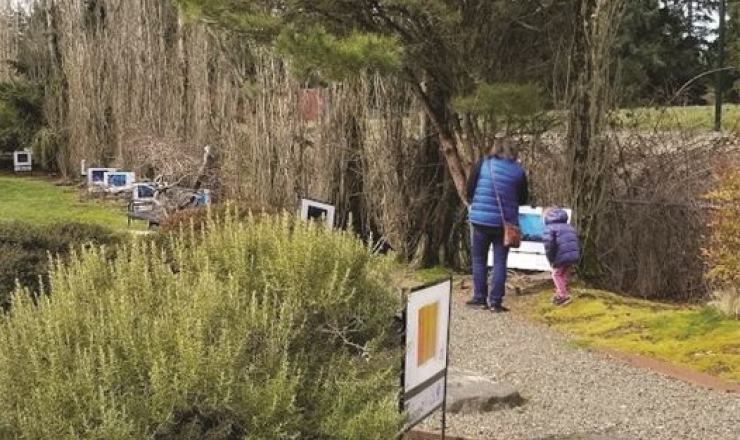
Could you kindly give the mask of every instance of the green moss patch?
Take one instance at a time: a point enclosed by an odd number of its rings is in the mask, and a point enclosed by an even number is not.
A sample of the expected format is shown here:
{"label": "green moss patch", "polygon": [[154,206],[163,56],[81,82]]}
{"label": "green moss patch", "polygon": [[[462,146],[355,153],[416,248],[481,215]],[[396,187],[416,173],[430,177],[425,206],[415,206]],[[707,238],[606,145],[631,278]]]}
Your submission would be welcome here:
{"label": "green moss patch", "polygon": [[453,272],[449,269],[441,266],[435,266],[430,268],[419,269],[414,272],[414,277],[419,283],[424,284],[431,283],[437,281],[442,280],[451,276]]}
{"label": "green moss patch", "polygon": [[528,310],[530,316],[553,327],[571,334],[576,338],[577,346],[600,346],[653,357],[671,363],[734,381],[740,381],[740,321],[723,318],[717,311],[708,307],[684,307],[662,304],[622,297],[606,292],[588,289],[575,289],[573,303],[565,307],[556,307],[550,304],[551,292],[540,294]]}

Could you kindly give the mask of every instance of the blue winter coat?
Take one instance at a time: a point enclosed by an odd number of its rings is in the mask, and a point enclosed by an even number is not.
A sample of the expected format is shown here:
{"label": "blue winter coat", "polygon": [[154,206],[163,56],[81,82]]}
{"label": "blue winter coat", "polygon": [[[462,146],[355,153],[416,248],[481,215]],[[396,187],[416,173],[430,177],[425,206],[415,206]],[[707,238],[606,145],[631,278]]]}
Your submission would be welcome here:
{"label": "blue winter coat", "polygon": [[[479,161],[471,174],[468,184],[468,193],[471,203],[469,214],[469,220],[472,224],[491,227],[502,227],[505,221],[501,217],[501,211],[503,211],[506,223],[519,224],[519,206],[528,203],[528,189],[526,173],[522,167],[515,161],[493,157],[487,157]],[[502,210],[500,209],[496,196],[496,189],[500,198]]]}
{"label": "blue winter coat", "polygon": [[547,258],[553,267],[559,267],[576,265],[580,258],[580,249],[578,235],[574,227],[567,223],[568,219],[567,211],[557,208],[547,211],[545,218],[545,229],[543,235],[544,244]]}

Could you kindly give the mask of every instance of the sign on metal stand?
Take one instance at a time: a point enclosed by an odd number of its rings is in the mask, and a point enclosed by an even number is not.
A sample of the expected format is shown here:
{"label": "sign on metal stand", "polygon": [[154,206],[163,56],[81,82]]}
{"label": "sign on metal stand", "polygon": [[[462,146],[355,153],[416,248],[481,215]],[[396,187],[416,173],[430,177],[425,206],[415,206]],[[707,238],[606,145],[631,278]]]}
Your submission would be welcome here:
{"label": "sign on metal stand", "polygon": [[16,151],[13,153],[14,157],[14,172],[28,172],[32,171],[32,153],[29,149],[25,149],[20,151]]}
{"label": "sign on metal stand", "polygon": [[438,409],[442,408],[442,439],[446,436],[446,412],[447,378],[449,359],[449,342],[452,288],[452,278],[447,279],[407,291],[404,313],[405,337],[405,352],[402,371],[402,392],[400,408],[406,419],[403,432],[407,432]]}
{"label": "sign on metal stand", "polygon": [[300,218],[305,221],[317,221],[322,222],[326,225],[327,229],[334,229],[335,206],[325,202],[307,198],[303,198],[301,201],[300,214]]}

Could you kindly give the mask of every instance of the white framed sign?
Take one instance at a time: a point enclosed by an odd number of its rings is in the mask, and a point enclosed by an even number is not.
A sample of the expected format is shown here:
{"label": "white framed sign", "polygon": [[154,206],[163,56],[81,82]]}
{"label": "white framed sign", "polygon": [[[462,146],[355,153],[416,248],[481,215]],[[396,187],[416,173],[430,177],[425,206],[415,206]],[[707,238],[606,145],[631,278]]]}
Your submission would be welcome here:
{"label": "white framed sign", "polygon": [[13,153],[14,159],[14,172],[28,172],[32,171],[32,152],[26,149],[27,150],[16,151]]}
{"label": "white framed sign", "polygon": [[333,205],[315,200],[305,198],[301,200],[301,206],[300,217],[305,221],[319,221],[324,223],[328,229],[334,229],[335,208]]}
{"label": "white framed sign", "polygon": [[[519,223],[522,236],[522,242],[520,247],[510,249],[507,264],[507,268],[516,269],[546,272],[552,270],[546,256],[543,240],[543,236],[545,224],[543,214],[545,208],[539,207],[521,206],[519,209]],[[493,266],[493,251],[489,249],[488,264],[489,268]],[[570,223],[572,218],[572,210],[568,209],[564,209],[568,215],[568,223]]]}
{"label": "white framed sign", "polygon": [[138,182],[133,184],[132,196],[132,200],[137,201],[153,200],[155,193],[155,184],[148,182]]}
{"label": "white framed sign", "polygon": [[115,193],[123,191],[132,190],[134,187],[135,177],[135,173],[131,172],[115,171],[109,171],[104,173],[103,181],[103,185],[108,192]]}
{"label": "white framed sign", "polygon": [[94,186],[105,187],[105,173],[118,171],[118,168],[104,168],[92,167],[87,169],[87,179],[88,187],[96,187]]}
{"label": "white framed sign", "polygon": [[403,373],[403,410],[407,417],[405,429],[410,429],[440,407],[444,408],[446,397],[446,382],[448,362],[449,332],[451,305],[452,279],[446,280],[412,290],[408,295],[405,314],[406,344]]}

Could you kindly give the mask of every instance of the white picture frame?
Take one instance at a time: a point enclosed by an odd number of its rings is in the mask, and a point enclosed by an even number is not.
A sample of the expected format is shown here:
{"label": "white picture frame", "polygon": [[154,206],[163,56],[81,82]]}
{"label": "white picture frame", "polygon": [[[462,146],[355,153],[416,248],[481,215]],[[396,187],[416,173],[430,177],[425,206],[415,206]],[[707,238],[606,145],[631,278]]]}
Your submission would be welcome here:
{"label": "white picture frame", "polygon": [[87,182],[88,188],[99,187],[105,187],[105,173],[118,171],[118,168],[102,167],[91,167],[87,169]]}
{"label": "white picture frame", "polygon": [[132,190],[136,180],[135,173],[122,171],[109,171],[104,173],[103,181],[103,186],[107,192],[114,193],[128,191]]}
{"label": "white picture frame", "polygon": [[156,185],[151,182],[135,182],[132,186],[132,200],[137,201],[149,201],[154,199],[154,195],[156,190]]}
{"label": "white picture frame", "polygon": [[[545,225],[543,215],[545,208],[539,207],[521,206],[519,209],[519,215],[520,227],[522,234],[522,242],[520,247],[510,249],[506,268],[532,271],[545,272],[551,271],[551,266],[546,256],[544,245],[541,235]],[[491,247],[488,257],[488,266],[493,267],[493,252]],[[572,209],[564,209],[568,215],[568,223],[570,223],[572,218]]]}
{"label": "white picture frame", "polygon": [[33,153],[29,150],[25,149],[23,150],[14,151],[13,155],[14,159],[14,172],[28,172],[32,171],[33,165]]}
{"label": "white picture frame", "polygon": [[327,229],[334,229],[335,211],[335,207],[330,204],[311,199],[305,198],[301,200],[300,214],[300,218],[305,221],[316,220],[323,218],[324,223]]}

